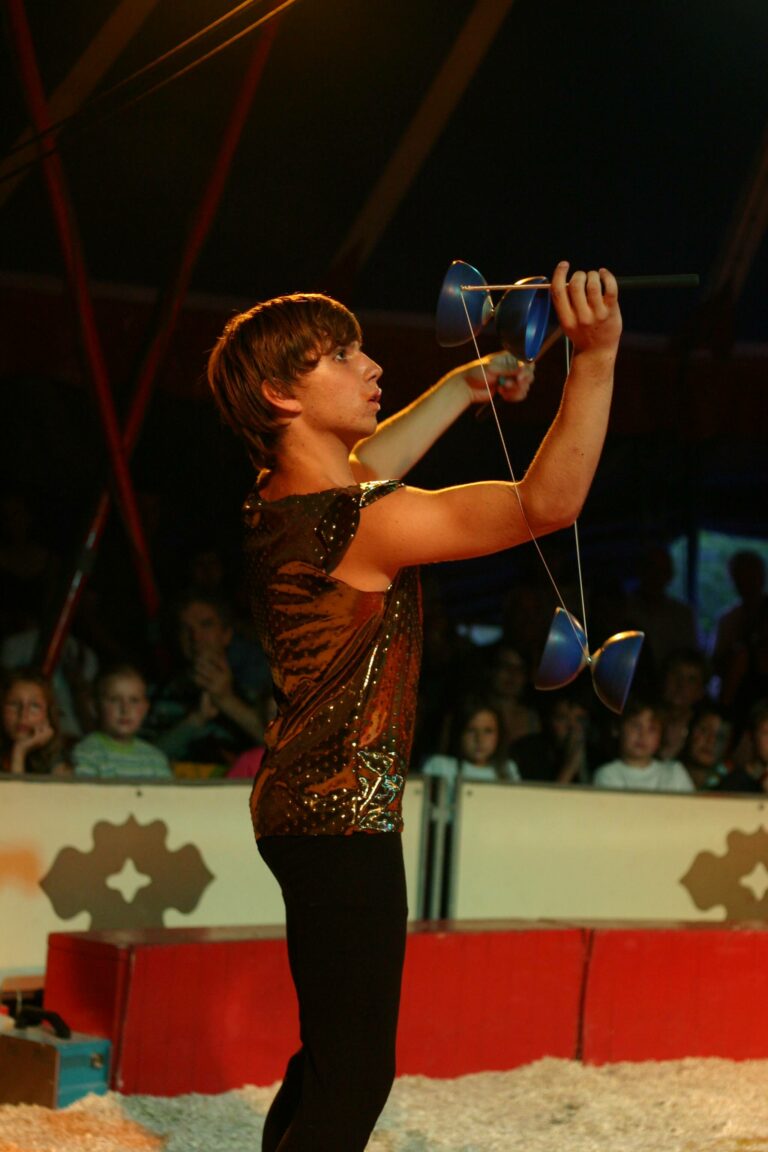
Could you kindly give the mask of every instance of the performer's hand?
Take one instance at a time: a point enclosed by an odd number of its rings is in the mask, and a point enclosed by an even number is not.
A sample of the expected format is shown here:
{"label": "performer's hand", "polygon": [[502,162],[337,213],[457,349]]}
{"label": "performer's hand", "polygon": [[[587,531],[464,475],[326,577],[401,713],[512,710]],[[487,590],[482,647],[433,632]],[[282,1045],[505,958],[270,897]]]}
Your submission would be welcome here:
{"label": "performer's hand", "polygon": [[568,262],[563,261],[558,264],[552,277],[551,295],[561,327],[573,346],[575,352],[594,352],[615,355],[622,328],[622,319],[618,302],[618,285],[612,273],[603,268],[598,271],[577,271],[572,274],[570,280],[566,282],[569,266]]}
{"label": "performer's hand", "polygon": [[534,378],[534,363],[518,361],[509,351],[490,355],[467,366],[464,378],[470,390],[472,403],[488,403],[488,390],[483,374],[483,365],[488,385],[492,395],[496,395],[508,402],[518,402],[524,400],[527,396]]}

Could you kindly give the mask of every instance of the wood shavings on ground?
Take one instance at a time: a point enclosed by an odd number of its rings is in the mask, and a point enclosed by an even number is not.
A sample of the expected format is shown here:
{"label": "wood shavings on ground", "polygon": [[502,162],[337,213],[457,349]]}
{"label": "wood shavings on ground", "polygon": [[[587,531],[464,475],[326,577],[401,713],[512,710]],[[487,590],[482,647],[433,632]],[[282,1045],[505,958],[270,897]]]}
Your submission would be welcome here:
{"label": "wood shavings on ground", "polygon": [[[546,1059],[512,1071],[475,1074],[448,1081],[406,1076],[399,1079],[369,1145],[369,1152],[768,1152],[768,1061],[689,1060],[591,1067],[565,1060]],[[275,1087],[248,1087],[217,1096],[148,1097],[90,1096],[59,1112],[29,1106],[0,1106],[0,1152],[212,1152],[258,1152],[263,1120]]]}

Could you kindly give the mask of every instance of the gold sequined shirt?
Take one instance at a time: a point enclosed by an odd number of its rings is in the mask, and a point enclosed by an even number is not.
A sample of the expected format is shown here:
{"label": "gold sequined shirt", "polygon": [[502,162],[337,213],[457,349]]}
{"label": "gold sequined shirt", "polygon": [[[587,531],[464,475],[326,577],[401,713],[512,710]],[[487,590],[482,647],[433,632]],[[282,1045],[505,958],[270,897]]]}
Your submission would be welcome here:
{"label": "gold sequined shirt", "polygon": [[256,490],[245,505],[248,590],[257,630],[272,670],[278,713],[265,736],[266,752],[250,797],[255,836],[399,831],[402,826],[401,801],[412,738],[421,650],[421,606],[417,568],[402,569],[386,591],[362,592],[332,576],[354,537],[362,508],[400,488],[400,481],[379,481],[266,502]]}

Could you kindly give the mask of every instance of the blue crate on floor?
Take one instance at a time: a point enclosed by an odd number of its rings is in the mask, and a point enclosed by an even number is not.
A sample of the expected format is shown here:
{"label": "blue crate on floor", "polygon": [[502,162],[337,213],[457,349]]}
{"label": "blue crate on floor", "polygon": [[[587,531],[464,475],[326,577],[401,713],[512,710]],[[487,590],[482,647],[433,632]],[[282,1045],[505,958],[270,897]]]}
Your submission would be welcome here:
{"label": "blue crate on floor", "polygon": [[60,1109],[90,1093],[105,1094],[108,1090],[111,1044],[109,1040],[75,1032],[66,1040],[41,1027],[30,1027],[23,1029],[14,1029],[0,1034],[0,1104],[36,1104]]}

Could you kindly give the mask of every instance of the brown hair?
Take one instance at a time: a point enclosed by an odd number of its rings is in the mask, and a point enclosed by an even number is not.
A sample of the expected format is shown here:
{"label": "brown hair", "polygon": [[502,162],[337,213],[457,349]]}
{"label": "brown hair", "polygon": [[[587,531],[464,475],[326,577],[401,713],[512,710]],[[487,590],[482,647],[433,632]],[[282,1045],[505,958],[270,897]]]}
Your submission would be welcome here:
{"label": "brown hair", "polygon": [[621,714],[617,717],[616,724],[620,732],[628,721],[647,711],[651,713],[655,722],[660,726],[663,722],[663,715],[662,710],[656,702],[639,697],[630,695]]}
{"label": "brown hair", "polygon": [[470,695],[462,699],[452,717],[450,751],[459,763],[464,758],[462,744],[465,729],[478,713],[487,712],[493,715],[497,724],[497,746],[489,762],[499,779],[507,779],[508,748],[509,744],[504,717],[500,709],[482,696]]}
{"label": "brown hair", "polygon": [[266,381],[281,394],[289,396],[294,382],[317,366],[320,358],[334,348],[361,340],[360,327],[354,315],[339,302],[320,294],[296,294],[272,299],[230,319],[211,353],[208,364],[208,381],[223,418],[246,443],[255,467],[275,467],[277,440],[286,422],[265,396],[262,386]]}
{"label": "brown hair", "polygon": [[[46,702],[48,722],[54,734],[46,744],[29,752],[26,762],[26,771],[33,774],[43,774],[52,772],[61,761],[64,743],[60,728],[60,715],[59,706],[50,680],[38,669],[26,667],[4,672],[0,686],[0,705],[4,705],[8,695],[14,686],[21,683],[31,683],[37,685],[42,691]],[[3,725],[0,725],[0,768],[7,771],[12,745]]]}
{"label": "brown hair", "polygon": [[138,667],[128,662],[115,662],[100,670],[94,681],[93,690],[93,695],[98,705],[110,681],[119,677],[133,678],[142,683],[145,693],[147,689],[147,679]]}

